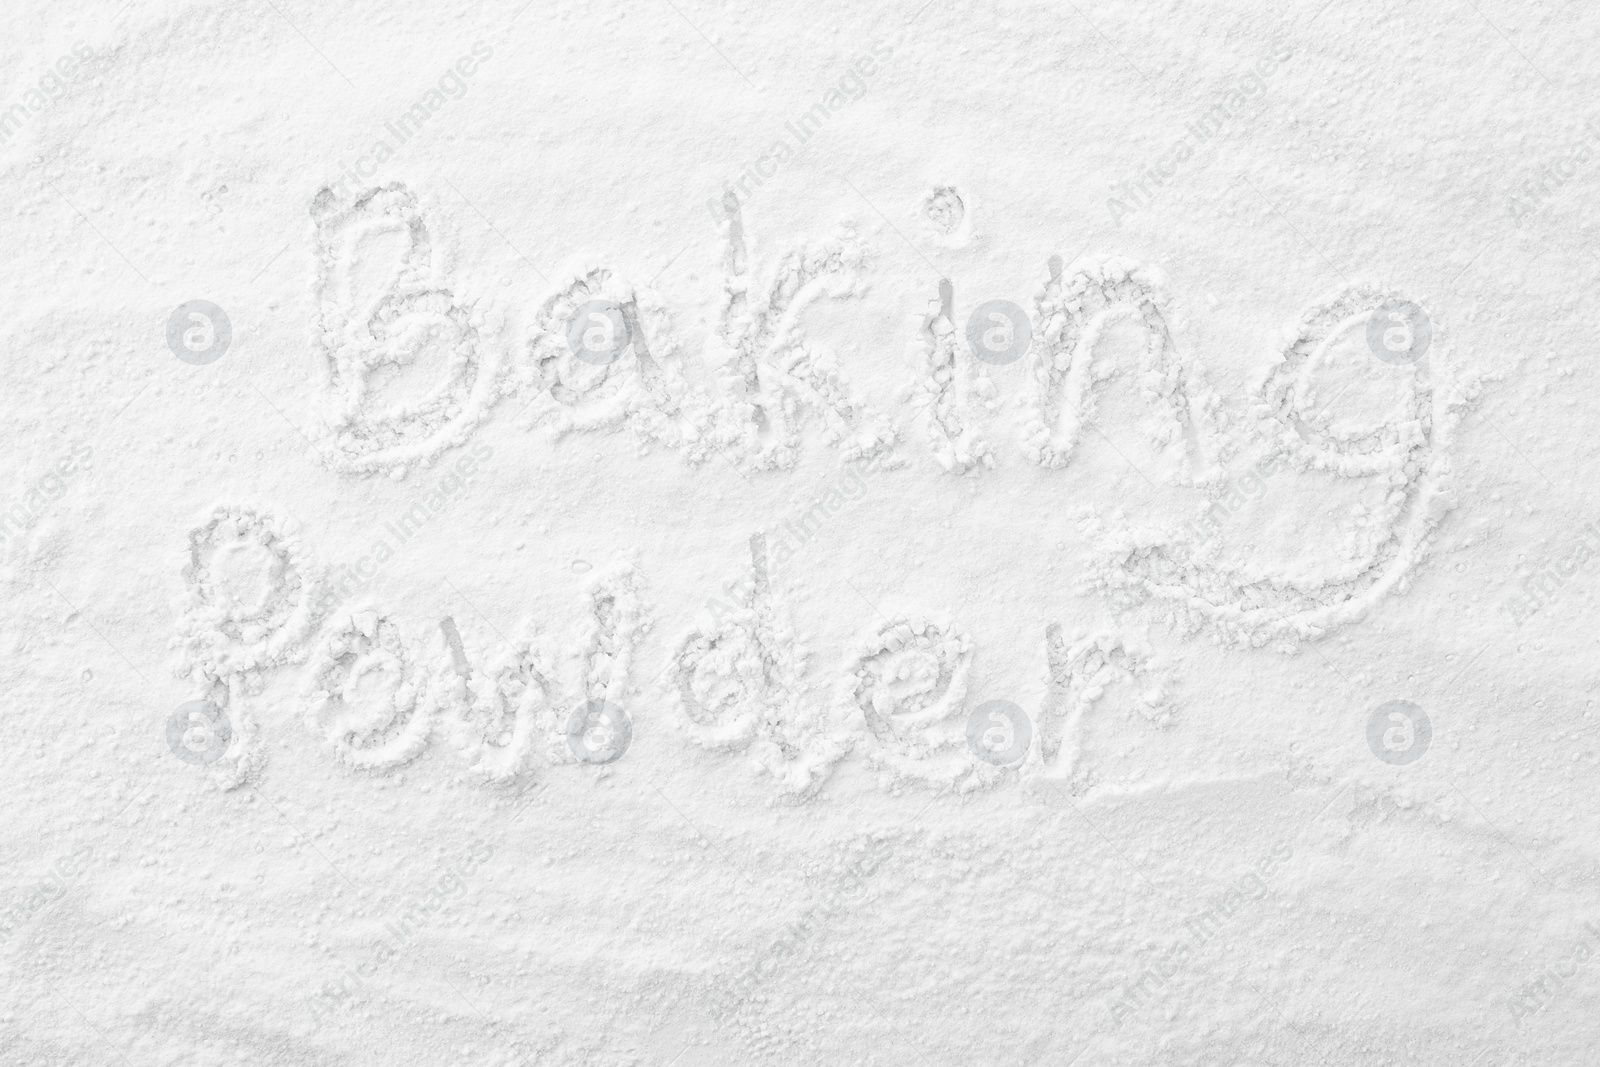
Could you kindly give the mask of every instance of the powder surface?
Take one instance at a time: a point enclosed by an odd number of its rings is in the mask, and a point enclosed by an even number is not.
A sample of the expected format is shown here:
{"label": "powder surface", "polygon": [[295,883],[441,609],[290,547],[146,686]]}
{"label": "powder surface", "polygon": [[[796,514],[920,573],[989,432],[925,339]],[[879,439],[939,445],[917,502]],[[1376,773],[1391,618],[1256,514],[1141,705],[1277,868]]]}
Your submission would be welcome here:
{"label": "powder surface", "polygon": [[1148,1064],[1367,1067],[1587,1063],[1597,1045],[1596,806],[1596,406],[1593,213],[1600,121],[1586,109],[1597,17],[1587,4],[1048,5],[720,3],[112,0],[93,6],[15,3],[0,11],[1,278],[0,679],[3,683],[0,1061],[8,1065]]}

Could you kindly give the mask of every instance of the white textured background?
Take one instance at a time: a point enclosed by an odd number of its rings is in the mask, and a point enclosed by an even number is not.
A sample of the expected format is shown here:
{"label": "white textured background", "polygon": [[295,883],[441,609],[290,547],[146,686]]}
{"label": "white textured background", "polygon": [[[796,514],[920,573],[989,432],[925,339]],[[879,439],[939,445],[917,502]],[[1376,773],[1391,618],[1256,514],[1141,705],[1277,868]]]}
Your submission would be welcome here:
{"label": "white textured background", "polygon": [[[1509,197],[1591,136],[1595,15],[1584,3],[1244,4],[926,5],[635,3],[198,3],[11,4],[0,15],[0,106],[10,106],[79,40],[95,53],[91,73],[0,147],[4,449],[0,489],[15,503],[75,441],[95,457],[1,557],[4,716],[0,881],[21,900],[75,853],[90,862],[0,944],[0,1059],[9,1064],[419,1064],[592,1063],[1583,1064],[1597,1045],[1596,877],[1594,572],[1583,570],[1521,628],[1500,607],[1526,573],[1565,551],[1600,510],[1587,471],[1599,429],[1593,363],[1597,156],[1515,225]],[[673,643],[740,558],[749,531],[801,508],[838,462],[815,444],[794,473],[752,476],[659,453],[641,460],[623,435],[549,440],[516,427],[510,400],[477,433],[495,457],[461,500],[386,568],[372,595],[421,630],[470,603],[501,625],[528,614],[561,628],[578,617],[573,562],[637,548],[657,621],[639,656],[633,749],[607,770],[553,769],[514,822],[511,799],[466,778],[443,745],[388,778],[348,773],[302,729],[288,670],[259,715],[271,759],[258,789],[221,793],[164,747],[166,714],[189,695],[166,666],[187,528],[216,499],[250,500],[292,512],[321,556],[350,563],[423,483],[334,475],[296,430],[313,412],[310,198],[479,39],[495,56],[380,174],[426,196],[436,242],[455,251],[454,282],[521,319],[563,262],[589,256],[656,283],[690,356],[715,320],[717,243],[704,203],[876,43],[894,48],[885,69],[749,202],[749,226],[769,246],[853,218],[877,254],[866,298],[823,308],[811,325],[883,411],[908,381],[907,324],[949,275],[959,305],[999,296],[1026,304],[1053,253],[1124,254],[1165,268],[1185,324],[1181,341],[1235,397],[1303,306],[1347,280],[1375,279],[1425,298],[1450,361],[1491,378],[1455,442],[1457,505],[1408,593],[1300,654],[1228,651],[1152,628],[1179,679],[1174,726],[1150,728],[1111,693],[1088,724],[1086,756],[1103,787],[1079,799],[1010,785],[964,800],[909,786],[892,794],[851,762],[809,803],[780,806],[739,761],[691,749],[658,711],[652,684]],[[973,481],[944,476],[910,436],[908,469],[883,475],[797,569],[793,609],[823,695],[848,641],[880,606],[953,613],[977,641],[972,697],[1040,701],[1044,626],[1110,623],[1100,599],[1079,592],[1078,508],[1137,504],[1138,439],[1091,440],[1065,472],[1033,468],[997,419],[1001,468]],[[495,854],[354,1004],[314,1031],[305,997],[371,953],[386,917],[427,892],[478,836]],[[1105,201],[1280,40],[1295,56],[1146,209],[1114,227]],[[1202,909],[1277,847],[1290,858],[1154,1000],[1117,1026],[1112,1009]],[[205,369],[173,360],[161,331],[170,308],[199,297],[229,310],[235,347]],[[1436,735],[1423,761],[1391,769],[1366,750],[1367,711],[1397,697],[1426,707]],[[919,196],[942,178],[968,192],[977,236],[965,250],[942,250],[915,227]],[[1511,998],[1548,970],[1575,971],[1520,1020]],[[844,904],[850,853],[872,839],[885,856]],[[810,931],[780,963],[768,949],[795,921]],[[1316,514],[1315,492],[1285,485],[1282,506]],[[1308,520],[1303,559],[1332,551]]]}

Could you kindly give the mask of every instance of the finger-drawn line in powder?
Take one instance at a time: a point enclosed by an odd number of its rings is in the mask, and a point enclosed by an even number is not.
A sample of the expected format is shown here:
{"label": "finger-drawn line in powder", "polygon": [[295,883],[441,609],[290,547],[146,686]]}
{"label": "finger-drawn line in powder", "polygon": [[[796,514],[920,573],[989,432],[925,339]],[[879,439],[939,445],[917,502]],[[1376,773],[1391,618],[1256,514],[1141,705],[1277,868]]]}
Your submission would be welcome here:
{"label": "finger-drawn line in powder", "polygon": [[529,407],[528,424],[545,423],[553,436],[627,427],[643,449],[655,443],[680,450],[693,462],[703,461],[714,448],[727,446],[739,438],[728,424],[727,401],[693,387],[686,376],[665,308],[652,291],[638,290],[610,268],[585,263],[569,271],[542,304],[526,347],[527,357],[519,373],[522,383],[537,392]]}
{"label": "finger-drawn line in powder", "polygon": [[1097,393],[1102,384],[1125,372],[1111,359],[1097,360],[1096,353],[1108,330],[1121,321],[1131,321],[1142,327],[1143,347],[1132,376],[1150,413],[1144,428],[1155,449],[1177,454],[1180,482],[1201,483],[1211,478],[1221,445],[1214,417],[1220,401],[1206,383],[1200,362],[1179,352],[1169,327],[1162,275],[1127,259],[1084,260],[1065,273],[1059,256],[1050,257],[1050,278],[1035,298],[1038,322],[1032,331],[1028,362],[1035,382],[1029,417],[1024,429],[1026,455],[1040,465],[1059,469],[1070,461],[1097,412]]}
{"label": "finger-drawn line in powder", "polygon": [[428,699],[429,673],[392,618],[364,605],[339,611],[329,621],[308,666],[304,718],[309,731],[331,744],[340,760],[354,769],[381,771],[392,770],[419,756],[429,741],[433,724],[433,702]]}
{"label": "finger-drawn line in powder", "polygon": [[938,180],[929,185],[916,205],[915,213],[925,239],[942,248],[957,249],[967,247],[973,239],[975,208],[974,199],[968,185],[948,180]]}
{"label": "finger-drawn line in powder", "polygon": [[1270,568],[1253,561],[1220,562],[1206,554],[1212,550],[1160,529],[1119,532],[1090,528],[1100,558],[1089,567],[1090,583],[1107,593],[1118,607],[1149,601],[1166,602],[1170,621],[1185,631],[1208,627],[1230,644],[1259,646],[1276,640],[1286,651],[1358,620],[1389,594],[1404,592],[1416,567],[1426,558],[1436,529],[1453,504],[1449,447],[1465,401],[1449,383],[1447,361],[1436,357],[1388,371],[1399,384],[1399,399],[1382,423],[1353,427],[1318,397],[1315,379],[1343,337],[1364,333],[1377,310],[1403,297],[1371,286],[1350,286],[1311,306],[1286,332],[1286,341],[1256,386],[1250,433],[1270,461],[1304,473],[1319,472],[1346,479],[1367,479],[1386,490],[1376,504],[1364,508],[1348,557],[1332,569]]}
{"label": "finger-drawn line in powder", "polygon": [[461,639],[459,632],[452,617],[446,616],[440,623],[440,628],[446,640],[451,653],[456,671],[463,679],[470,678],[471,671]]}
{"label": "finger-drawn line in powder", "polygon": [[1085,775],[1081,765],[1085,716],[1104,695],[1108,685],[1119,680],[1133,687],[1135,705],[1148,721],[1162,726],[1170,721],[1171,672],[1148,651],[1114,632],[1079,636],[1069,643],[1057,622],[1046,627],[1045,644],[1048,676],[1045,701],[1037,723],[1039,744],[1029,758],[1034,769],[1047,778],[1079,780]]}
{"label": "finger-drawn line in powder", "polygon": [[319,618],[321,571],[307,558],[298,535],[272,510],[248,505],[224,504],[215,506],[189,531],[187,560],[183,570],[184,590],[171,644],[178,651],[174,671],[227,716],[230,745],[214,759],[205,762],[214,769],[213,781],[226,790],[242,785],[264,766],[265,752],[257,742],[257,727],[248,702],[261,691],[266,675],[289,664],[304,661]]}
{"label": "finger-drawn line in powder", "polygon": [[[621,757],[632,737],[628,695],[633,659],[639,640],[652,623],[640,592],[640,577],[635,558],[630,555],[593,572],[585,581],[582,597],[587,609],[566,652],[572,684],[562,687],[559,706],[566,709],[564,716],[549,715],[545,720],[546,756],[550,763],[607,762]],[[609,760],[583,758],[572,746],[570,727],[575,711],[600,708],[612,738],[625,738]],[[585,723],[592,717],[584,710]]]}
{"label": "finger-drawn line in powder", "polygon": [[850,227],[842,227],[824,242],[801,238],[763,275],[758,276],[747,248],[742,210],[731,204],[724,226],[725,297],[717,334],[713,362],[725,366],[733,400],[729,409],[741,437],[741,452],[756,469],[791,468],[798,460],[801,430],[808,412],[821,418],[824,438],[848,460],[888,455],[897,435],[888,420],[880,416],[842,379],[833,351],[808,342],[800,320],[807,308],[823,298],[848,299],[861,295],[867,255]]}
{"label": "finger-drawn line in powder", "polygon": [[996,464],[993,449],[975,424],[975,409],[984,404],[992,409],[998,392],[985,371],[975,365],[970,356],[963,357],[955,320],[953,286],[949,279],[941,279],[937,306],[931,301],[912,342],[912,358],[917,374],[914,404],[922,409],[928,441],[937,462],[946,470],[961,475],[979,466],[992,467]]}
{"label": "finger-drawn line in powder", "polygon": [[753,768],[770,775],[783,791],[798,794],[816,789],[848,747],[846,740],[823,721],[826,711],[805,699],[800,682],[805,657],[773,589],[765,533],[754,533],[749,540],[751,567],[744,579],[723,585],[729,601],[711,601],[711,622],[692,631],[683,638],[670,664],[664,686],[678,707],[681,728],[695,743],[712,750],[749,751]]}
{"label": "finger-drawn line in powder", "polygon": [[929,190],[924,200],[924,213],[928,221],[939,234],[947,237],[955,233],[965,219],[965,205],[956,189],[950,186],[939,186]]}
{"label": "finger-drawn line in powder", "polygon": [[967,744],[965,707],[973,650],[971,639],[945,619],[903,614],[885,620],[864,633],[842,667],[838,703],[841,717],[855,717],[865,729],[867,759],[893,778],[909,778],[965,792],[995,780],[1001,769],[975,759]]}
{"label": "finger-drawn line in powder", "polygon": [[429,696],[438,717],[471,771],[491,781],[504,783],[533,770],[544,748],[543,738],[558,697],[550,653],[530,636],[526,623],[510,637],[474,643],[472,652],[452,617],[446,617],[439,625],[445,641],[444,657],[454,669],[445,669],[445,663],[431,673],[433,685]]}
{"label": "finger-drawn line in powder", "polygon": [[[498,346],[491,340],[496,328],[479,308],[456,298],[417,196],[401,182],[371,188],[345,205],[330,188],[320,191],[311,204],[317,262],[315,338],[325,371],[324,442],[319,449],[339,470],[349,473],[400,473],[464,442],[503,393]],[[384,245],[400,247],[384,255]]]}
{"label": "finger-drawn line in powder", "polygon": [[624,723],[633,649],[650,623],[639,593],[635,560],[629,555],[589,574],[583,585],[584,616],[565,637],[542,632],[525,616],[508,637],[473,626],[461,627],[448,617],[441,624],[442,641],[435,651],[430,702],[471,769],[491,781],[508,781],[550,765],[609,762],[622,756],[627,741],[607,759],[596,758],[604,752],[574,749],[570,731],[574,713],[590,706],[617,709],[600,716],[612,739],[631,738],[631,719]]}

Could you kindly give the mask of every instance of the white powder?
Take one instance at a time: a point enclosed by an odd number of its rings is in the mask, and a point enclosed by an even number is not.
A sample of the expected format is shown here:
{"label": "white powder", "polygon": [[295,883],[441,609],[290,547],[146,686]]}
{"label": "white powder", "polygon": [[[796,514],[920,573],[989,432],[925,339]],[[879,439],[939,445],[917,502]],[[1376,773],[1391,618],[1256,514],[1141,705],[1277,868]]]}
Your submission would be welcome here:
{"label": "white powder", "polygon": [[1595,813],[1594,402],[1585,79],[1597,17],[1585,5],[892,7],[545,4],[114,3],[90,12],[37,3],[6,8],[0,142],[7,196],[0,535],[6,716],[0,1064],[515,1064],[1580,1064],[1592,1060]]}

